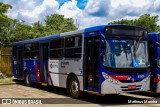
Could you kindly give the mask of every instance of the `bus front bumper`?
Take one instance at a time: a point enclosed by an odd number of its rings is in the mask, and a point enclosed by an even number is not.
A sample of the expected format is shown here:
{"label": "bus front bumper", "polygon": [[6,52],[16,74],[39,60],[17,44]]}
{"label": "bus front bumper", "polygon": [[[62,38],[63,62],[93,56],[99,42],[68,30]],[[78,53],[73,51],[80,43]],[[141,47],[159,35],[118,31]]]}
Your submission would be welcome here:
{"label": "bus front bumper", "polygon": [[[139,82],[125,83],[121,83],[123,82],[118,81],[118,83],[114,83],[110,81],[106,80],[102,82],[104,83],[101,84],[101,94],[117,94],[115,93],[119,94],[117,93],[130,92],[144,91],[148,91],[150,88],[150,78],[146,77],[148,78],[146,78]],[[130,88],[129,87],[129,86],[135,86]]]}

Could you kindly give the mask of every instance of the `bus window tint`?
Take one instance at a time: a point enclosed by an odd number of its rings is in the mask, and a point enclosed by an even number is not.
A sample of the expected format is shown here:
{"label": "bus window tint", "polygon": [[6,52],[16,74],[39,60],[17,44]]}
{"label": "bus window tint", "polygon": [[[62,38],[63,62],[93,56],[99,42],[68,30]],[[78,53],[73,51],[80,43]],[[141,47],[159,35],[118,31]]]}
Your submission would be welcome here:
{"label": "bus window tint", "polygon": [[24,47],[24,59],[30,59],[31,55],[30,57],[31,45],[32,44],[25,44]]}
{"label": "bus window tint", "polygon": [[81,51],[82,41],[82,37],[81,36],[77,36],[75,37],[69,37],[65,38],[65,58],[81,58]]}
{"label": "bus window tint", "polygon": [[24,50],[24,59],[38,59],[39,55],[38,51],[39,53],[38,49],[39,51],[39,44],[37,41],[36,43],[26,44],[25,43]]}
{"label": "bus window tint", "polygon": [[31,48],[32,51],[37,51],[39,48],[39,43],[32,43],[32,48],[31,46],[32,50]]}
{"label": "bus window tint", "polygon": [[62,58],[62,50],[60,49],[58,50],[51,50],[50,53],[50,58]]}
{"label": "bus window tint", "polygon": [[74,38],[76,37],[68,37],[70,38],[66,38],[65,41],[65,47],[74,47],[74,42],[75,42]]}
{"label": "bus window tint", "polygon": [[53,59],[59,59],[63,58],[63,45],[64,41],[63,40],[65,39],[61,38],[60,39],[56,39],[51,41],[50,52],[50,58]]}
{"label": "bus window tint", "polygon": [[74,48],[72,49],[65,49],[65,58],[81,58],[81,48]]}
{"label": "bus window tint", "polygon": [[51,43],[51,47],[49,48],[53,49],[58,48],[62,48],[63,46],[63,39],[55,39],[57,40],[52,40]]}
{"label": "bus window tint", "polygon": [[30,52],[24,52],[24,59],[30,59]]}
{"label": "bus window tint", "polygon": [[30,51],[31,49],[31,44],[25,44],[24,52],[25,51]]}
{"label": "bus window tint", "polygon": [[31,46],[31,59],[38,59],[39,55],[38,51],[39,53],[38,49],[39,51],[39,43],[38,42],[36,43],[32,43]]}

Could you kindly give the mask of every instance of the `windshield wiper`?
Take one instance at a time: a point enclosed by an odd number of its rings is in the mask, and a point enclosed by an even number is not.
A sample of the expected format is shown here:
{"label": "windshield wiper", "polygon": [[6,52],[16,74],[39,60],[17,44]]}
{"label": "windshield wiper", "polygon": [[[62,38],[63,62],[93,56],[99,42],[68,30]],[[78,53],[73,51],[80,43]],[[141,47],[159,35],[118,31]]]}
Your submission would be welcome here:
{"label": "windshield wiper", "polygon": [[136,39],[136,43],[132,46],[134,46],[134,56],[136,60],[136,52],[138,48],[140,42],[142,38],[141,36],[139,39],[138,37],[138,42]]}
{"label": "windshield wiper", "polygon": [[123,44],[121,44],[122,47],[126,56],[127,62],[128,60],[128,56]]}
{"label": "windshield wiper", "polygon": [[127,62],[128,60],[128,56],[126,51],[123,45],[120,40],[120,38],[117,38],[117,39],[119,42],[119,46],[121,49],[121,45],[126,56]]}

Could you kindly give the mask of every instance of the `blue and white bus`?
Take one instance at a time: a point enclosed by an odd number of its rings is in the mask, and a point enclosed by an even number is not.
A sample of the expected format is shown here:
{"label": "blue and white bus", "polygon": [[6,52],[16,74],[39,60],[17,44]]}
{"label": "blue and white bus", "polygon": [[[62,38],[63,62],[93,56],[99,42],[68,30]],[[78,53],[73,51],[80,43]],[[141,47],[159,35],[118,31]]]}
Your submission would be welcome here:
{"label": "blue and white bus", "polygon": [[33,82],[46,84],[58,87],[68,88],[67,89],[73,97],[79,97],[83,91],[90,92],[101,94],[111,94],[125,92],[145,91],[149,90],[150,80],[149,76],[150,76],[148,53],[148,35],[147,31],[143,28],[135,26],[123,25],[102,25],[100,26],[91,27],[83,30],[74,31],[65,33],[42,37],[34,39],[17,42],[13,44],[13,57],[12,61],[13,69],[13,75],[17,78],[24,79],[27,86],[30,86]]}
{"label": "blue and white bus", "polygon": [[150,91],[157,93],[160,93],[160,33],[156,32],[152,33],[150,33],[148,34],[149,42],[149,54],[150,62],[151,66],[150,64],[151,77],[150,82],[151,80],[150,86],[150,88],[151,86]]}

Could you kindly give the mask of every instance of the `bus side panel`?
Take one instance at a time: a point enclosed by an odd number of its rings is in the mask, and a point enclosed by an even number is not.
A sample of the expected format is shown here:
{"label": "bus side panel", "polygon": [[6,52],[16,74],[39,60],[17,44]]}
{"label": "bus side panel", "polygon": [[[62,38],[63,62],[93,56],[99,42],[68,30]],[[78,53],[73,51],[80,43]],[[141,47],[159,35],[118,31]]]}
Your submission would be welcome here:
{"label": "bus side panel", "polygon": [[39,75],[38,77],[39,73],[38,70],[39,72],[39,68],[38,64],[39,66],[39,61],[37,60],[24,60],[24,70],[25,74],[27,72],[29,72],[31,76],[31,81],[34,82],[39,82]]}
{"label": "bus side panel", "polygon": [[79,60],[49,60],[49,72],[51,73],[49,73],[52,83],[52,85],[60,87],[66,88],[66,84],[67,78],[70,73],[75,73],[73,74],[77,75],[77,77],[80,83],[80,90],[83,90],[83,72],[82,65],[82,61],[81,59]]}
{"label": "bus side panel", "polygon": [[[160,72],[159,68],[156,67],[155,71],[154,72],[154,81],[153,85],[154,83],[154,87],[153,91],[157,93],[160,93],[160,78],[159,80],[160,76]],[[156,66],[156,63],[155,64]]]}
{"label": "bus side panel", "polygon": [[[65,88],[66,87],[66,83],[68,75],[71,73],[75,74],[77,77],[79,81],[80,85],[80,90],[83,90],[83,70],[82,66],[83,62],[82,59],[78,59],[80,60],[61,60],[60,63],[61,61],[60,72],[60,79],[59,77],[60,81],[60,87],[64,87]],[[65,75],[62,74],[67,74],[67,76]]]}
{"label": "bus side panel", "polygon": [[15,78],[18,78],[17,71],[17,66],[16,68],[17,64],[17,60],[12,60],[12,73]]}
{"label": "bus side panel", "polygon": [[59,86],[59,67],[60,65],[59,60],[51,60],[49,59],[48,67],[49,69],[49,77],[52,85],[55,86]]}

